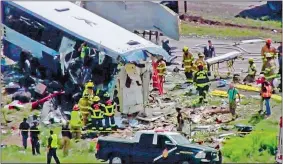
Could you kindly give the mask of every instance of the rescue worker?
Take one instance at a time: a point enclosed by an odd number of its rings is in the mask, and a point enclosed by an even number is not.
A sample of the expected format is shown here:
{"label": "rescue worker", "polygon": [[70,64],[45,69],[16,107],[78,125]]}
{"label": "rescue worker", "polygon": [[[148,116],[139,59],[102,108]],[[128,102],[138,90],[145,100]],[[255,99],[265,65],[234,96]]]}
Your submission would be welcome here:
{"label": "rescue worker", "polygon": [[158,64],[157,69],[158,75],[159,93],[161,96],[163,93],[163,85],[165,80],[166,70],[166,64],[163,59],[163,57],[161,57],[157,62]]}
{"label": "rescue worker", "polygon": [[260,107],[260,111],[263,111],[263,103],[265,100],[266,110],[266,114],[265,118],[267,118],[271,115],[270,104],[270,99],[272,95],[272,87],[270,83],[266,81],[265,80],[262,84],[261,90],[260,94],[262,98],[261,101]]}
{"label": "rescue worker", "polygon": [[276,75],[275,71],[276,67],[275,62],[273,58],[272,54],[268,53],[267,52],[265,56],[267,60],[266,62],[266,66],[264,70],[263,71],[264,75],[266,80],[271,83],[272,86],[273,84],[274,77],[275,79],[277,75]]}
{"label": "rescue worker", "polygon": [[185,68],[185,75],[187,80],[186,83],[193,83],[193,65],[194,59],[193,55],[189,52],[189,49],[186,45],[183,49],[183,62],[182,67]]}
{"label": "rescue worker", "polygon": [[78,103],[78,105],[82,115],[82,120],[84,128],[87,124],[88,119],[89,115],[89,110],[91,107],[91,103],[92,103],[89,99],[89,95],[88,93],[84,93],[82,99],[81,97]]}
{"label": "rescue worker", "polygon": [[92,99],[94,95],[94,89],[93,91],[94,86],[94,83],[92,81],[88,81],[85,85],[85,88],[83,92],[83,96],[84,94],[88,94],[89,98],[89,100],[93,100]]}
{"label": "rescue worker", "polygon": [[255,76],[257,71],[256,70],[256,66],[253,59],[251,58],[247,61],[249,62],[248,75],[244,78],[243,82],[246,83],[246,82],[249,83],[253,83],[255,80]]}
{"label": "rescue worker", "polygon": [[194,82],[197,87],[197,89],[199,93],[200,98],[199,99],[199,103],[203,103],[203,99],[206,103],[207,102],[206,97],[206,93],[208,92],[209,88],[209,79],[206,71],[204,71],[203,65],[199,64],[198,66],[198,70],[195,74],[194,78]]}
{"label": "rescue worker", "polygon": [[158,63],[155,57],[154,59],[153,57],[152,62],[152,66],[153,70],[152,77],[153,82],[152,86],[153,84],[153,89],[158,90],[159,90],[158,77],[158,73],[157,66],[158,68]]}
{"label": "rescue worker", "polygon": [[205,72],[206,71],[208,70],[206,61],[204,59],[205,55],[204,57],[204,54],[200,53],[198,53],[198,58],[195,62],[195,66],[197,66],[202,65]]}
{"label": "rescue worker", "polygon": [[98,96],[94,96],[93,101],[91,113],[93,114],[91,116],[92,120],[92,130],[103,130],[102,120],[103,120],[104,109],[102,105],[100,103],[100,98]]}
{"label": "rescue worker", "polygon": [[90,52],[90,48],[86,45],[86,42],[84,42],[84,44],[83,42],[78,50],[80,53],[80,58],[83,59],[84,59],[87,54],[88,56]]}
{"label": "rescue worker", "polygon": [[184,124],[184,120],[183,116],[181,112],[181,108],[177,107],[176,106],[176,110],[178,114],[177,115],[177,120],[178,124],[177,131],[182,131]]}
{"label": "rescue worker", "polygon": [[271,46],[272,41],[271,39],[267,39],[266,42],[266,44],[262,47],[261,52],[261,57],[263,61],[263,63],[261,71],[264,71],[266,67],[267,60],[266,58],[266,54],[269,53],[271,54],[272,58],[274,58],[276,54],[276,50],[275,48]]}
{"label": "rescue worker", "polygon": [[50,137],[48,139],[48,143],[47,150],[48,148],[47,160],[47,164],[50,164],[51,162],[52,157],[53,157],[56,163],[56,164],[60,164],[59,158],[57,157],[57,153],[56,153],[58,145],[58,137],[56,133],[55,135],[51,129],[50,131]]}
{"label": "rescue worker", "polygon": [[70,127],[71,125],[72,136],[75,140],[75,142],[78,142],[81,136],[82,121],[81,120],[81,114],[79,110],[79,106],[77,104],[75,105],[74,105],[72,113],[71,111]]}
{"label": "rescue worker", "polygon": [[116,106],[115,102],[113,102],[110,98],[109,92],[108,94],[107,91],[104,95],[105,102],[102,106],[104,107],[105,111],[104,110],[104,115],[106,130],[110,130],[116,126],[115,124],[115,120],[114,118]]}

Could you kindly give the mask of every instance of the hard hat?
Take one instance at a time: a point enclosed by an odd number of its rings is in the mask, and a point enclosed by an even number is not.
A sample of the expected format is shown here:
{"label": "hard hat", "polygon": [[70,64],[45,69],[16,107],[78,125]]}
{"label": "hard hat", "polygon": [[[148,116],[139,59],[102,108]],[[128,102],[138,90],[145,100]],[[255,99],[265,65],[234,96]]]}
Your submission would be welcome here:
{"label": "hard hat", "polygon": [[248,61],[250,62],[254,62],[253,58],[249,58]]}
{"label": "hard hat", "polygon": [[88,88],[93,88],[94,87],[94,83],[90,81],[86,83],[85,87]]}
{"label": "hard hat", "polygon": [[185,46],[183,48],[183,52],[187,52],[189,49],[189,47]]}
{"label": "hard hat", "polygon": [[204,57],[204,54],[202,53],[198,53],[199,58],[200,57]]}
{"label": "hard hat", "polygon": [[88,93],[84,93],[83,96],[84,98],[88,98],[89,96],[89,94]]}
{"label": "hard hat", "polygon": [[76,103],[73,108],[74,112],[75,111],[79,110],[79,107]]}
{"label": "hard hat", "polygon": [[92,100],[95,102],[101,101],[100,100],[100,98],[98,96],[94,96]]}
{"label": "hard hat", "polygon": [[265,57],[266,55],[267,59],[268,57],[272,57],[271,53],[266,53]]}
{"label": "hard hat", "polygon": [[271,44],[272,42],[272,40],[271,39],[268,39],[267,38],[266,43]]}
{"label": "hard hat", "polygon": [[197,67],[199,68],[203,68],[203,64],[201,63],[199,63]]}
{"label": "hard hat", "polygon": [[110,96],[108,92],[107,92],[103,95],[105,98],[109,98]]}

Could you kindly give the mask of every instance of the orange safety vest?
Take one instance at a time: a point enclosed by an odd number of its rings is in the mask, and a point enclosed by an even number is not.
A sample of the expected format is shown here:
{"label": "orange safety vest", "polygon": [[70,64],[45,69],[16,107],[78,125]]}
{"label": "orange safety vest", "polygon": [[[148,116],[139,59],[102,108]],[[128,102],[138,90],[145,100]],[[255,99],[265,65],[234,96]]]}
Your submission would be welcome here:
{"label": "orange safety vest", "polygon": [[266,88],[266,92],[263,92],[262,95],[263,98],[270,98],[272,94],[272,89],[271,85],[264,87]]}

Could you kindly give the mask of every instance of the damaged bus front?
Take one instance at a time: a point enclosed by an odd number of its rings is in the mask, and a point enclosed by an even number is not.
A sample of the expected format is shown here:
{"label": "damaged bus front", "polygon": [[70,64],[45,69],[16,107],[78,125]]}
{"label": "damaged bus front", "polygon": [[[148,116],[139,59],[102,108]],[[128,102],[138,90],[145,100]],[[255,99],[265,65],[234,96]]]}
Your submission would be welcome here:
{"label": "damaged bus front", "polygon": [[[81,92],[85,82],[91,80],[95,83],[95,87],[107,92],[119,97],[120,107],[123,113],[128,114],[137,112],[143,109],[143,103],[147,101],[150,77],[151,57],[156,56],[163,56],[168,62],[169,58],[168,53],[160,47],[132,33],[117,25],[70,2],[64,1],[59,2],[53,1],[2,1],[2,21],[4,36],[3,35],[4,55],[13,60],[18,61],[21,68],[26,75],[34,76],[44,79],[54,79],[59,81],[63,84],[71,84],[71,93]],[[86,45],[89,49],[85,58],[81,58],[80,51],[82,43]]]}

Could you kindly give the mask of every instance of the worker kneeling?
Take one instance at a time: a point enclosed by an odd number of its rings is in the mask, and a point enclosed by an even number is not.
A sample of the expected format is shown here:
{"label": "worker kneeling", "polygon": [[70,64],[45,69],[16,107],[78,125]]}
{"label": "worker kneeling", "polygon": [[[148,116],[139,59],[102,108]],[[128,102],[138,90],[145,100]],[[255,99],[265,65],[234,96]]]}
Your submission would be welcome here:
{"label": "worker kneeling", "polygon": [[105,122],[106,130],[110,130],[116,126],[115,123],[115,119],[114,119],[116,104],[110,99],[110,95],[107,93],[104,94],[105,103],[103,104],[104,110],[105,108],[104,114]]}
{"label": "worker kneeling", "polygon": [[203,99],[206,103],[207,102],[206,97],[206,95],[209,89],[209,79],[206,71],[204,71],[203,65],[199,64],[201,65],[198,65],[198,71],[195,73],[194,78],[195,85],[197,86],[197,89],[199,93],[200,98],[199,99],[199,103],[203,103]]}
{"label": "worker kneeling", "polygon": [[72,137],[76,140],[74,141],[78,142],[81,136],[81,130],[82,124],[81,117],[81,113],[80,113],[78,105],[77,104],[73,107],[73,111],[71,113],[71,118],[70,122],[72,134]]}
{"label": "worker kneeling", "polygon": [[92,109],[91,113],[92,113],[91,119],[92,117],[92,130],[103,130],[102,122],[103,118],[103,109],[102,111],[103,106],[101,106],[100,102],[99,104],[100,98],[97,96],[96,95],[93,99]]}
{"label": "worker kneeling", "polygon": [[243,81],[244,83],[248,82],[246,83],[253,83],[255,80],[255,76],[257,71],[256,70],[256,66],[253,59],[251,58],[250,57],[249,62],[248,74]]}
{"label": "worker kneeling", "polygon": [[193,65],[194,59],[193,55],[189,52],[189,48],[185,46],[183,49],[183,63],[182,67],[184,67],[185,75],[187,80],[186,83],[193,83]]}
{"label": "worker kneeling", "polygon": [[83,126],[86,126],[87,124],[88,119],[89,115],[89,110],[91,106],[91,101],[89,99],[89,95],[88,93],[84,93],[82,99],[81,97],[78,103],[79,108],[82,114]]}

